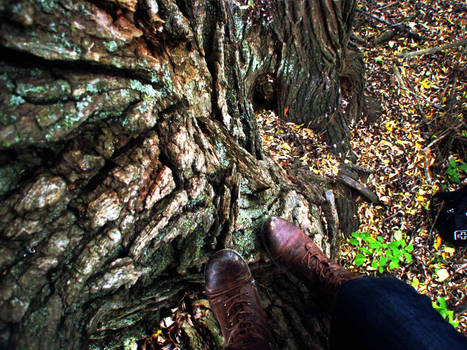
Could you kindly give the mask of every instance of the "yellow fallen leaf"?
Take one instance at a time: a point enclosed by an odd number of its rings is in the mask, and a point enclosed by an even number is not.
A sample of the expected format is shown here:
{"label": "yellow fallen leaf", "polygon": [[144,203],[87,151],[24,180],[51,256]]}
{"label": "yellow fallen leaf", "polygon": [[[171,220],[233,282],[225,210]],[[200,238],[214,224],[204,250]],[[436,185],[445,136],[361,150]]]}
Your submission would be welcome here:
{"label": "yellow fallen leaf", "polygon": [[425,89],[429,89],[431,88],[431,84],[428,78],[426,78],[419,84],[422,85]]}
{"label": "yellow fallen leaf", "polygon": [[152,337],[156,338],[160,336],[162,334],[162,330],[158,329],[160,330],[157,330],[156,332],[152,334]]}
{"label": "yellow fallen leaf", "polygon": [[445,246],[444,251],[449,254],[454,254],[455,252],[455,248],[450,247],[446,247]]}
{"label": "yellow fallen leaf", "polygon": [[422,294],[426,293],[427,289],[427,285],[426,284],[422,284],[418,286],[417,291],[421,294]]}
{"label": "yellow fallen leaf", "polygon": [[386,122],[385,125],[386,129],[390,132],[394,131],[393,130],[393,123],[391,122]]}
{"label": "yellow fallen leaf", "polygon": [[438,250],[439,250],[439,248],[442,242],[442,239],[438,234],[435,239],[434,246],[435,249]]}
{"label": "yellow fallen leaf", "polygon": [[414,277],[411,284],[416,290],[419,287],[420,283],[418,278],[416,277]]}

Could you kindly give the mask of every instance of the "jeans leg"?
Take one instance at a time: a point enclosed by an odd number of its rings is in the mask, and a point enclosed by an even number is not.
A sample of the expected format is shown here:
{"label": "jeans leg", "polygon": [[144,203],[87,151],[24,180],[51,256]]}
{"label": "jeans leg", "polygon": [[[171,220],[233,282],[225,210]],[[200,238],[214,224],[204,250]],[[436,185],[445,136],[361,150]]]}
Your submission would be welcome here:
{"label": "jeans leg", "polygon": [[428,297],[420,294],[411,286],[397,279],[391,278],[359,278],[344,283],[338,296],[332,317],[331,330],[331,349],[387,349],[395,350],[400,349],[419,350],[434,349],[467,350],[467,338],[457,331],[434,310]]}

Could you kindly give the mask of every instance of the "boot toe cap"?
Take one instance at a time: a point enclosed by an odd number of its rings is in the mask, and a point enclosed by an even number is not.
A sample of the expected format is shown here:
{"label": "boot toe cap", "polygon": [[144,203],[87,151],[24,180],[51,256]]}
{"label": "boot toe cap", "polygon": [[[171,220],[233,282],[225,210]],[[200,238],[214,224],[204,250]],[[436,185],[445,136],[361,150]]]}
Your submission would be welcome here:
{"label": "boot toe cap", "polygon": [[205,268],[205,276],[206,288],[208,292],[229,288],[229,287],[234,285],[239,281],[250,279],[251,275],[248,265],[240,255],[240,254],[233,250],[229,249],[224,249],[215,253],[210,259]]}
{"label": "boot toe cap", "polygon": [[263,240],[266,248],[270,254],[274,255],[281,254],[283,249],[287,247],[289,241],[294,238],[293,235],[294,231],[298,228],[286,221],[278,217],[271,217],[264,223],[263,228]]}

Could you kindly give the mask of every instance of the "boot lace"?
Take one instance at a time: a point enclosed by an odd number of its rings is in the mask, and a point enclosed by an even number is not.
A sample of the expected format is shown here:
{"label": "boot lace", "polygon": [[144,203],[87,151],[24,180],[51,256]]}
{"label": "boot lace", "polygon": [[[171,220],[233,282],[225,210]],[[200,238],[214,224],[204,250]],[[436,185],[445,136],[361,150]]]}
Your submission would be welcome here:
{"label": "boot lace", "polygon": [[216,297],[222,296],[226,297],[223,301],[223,305],[227,315],[228,323],[226,327],[230,334],[226,342],[228,344],[234,344],[241,347],[249,345],[253,339],[263,339],[267,344],[267,339],[264,338],[269,332],[268,330],[258,316],[259,312],[253,303],[254,295],[251,295],[251,290],[243,289],[238,285],[221,293],[216,293]]}
{"label": "boot lace", "polygon": [[306,251],[302,259],[302,263],[305,263],[307,267],[315,273],[320,283],[325,283],[330,285],[337,284],[339,275],[338,271],[330,265],[329,261],[324,255],[314,244],[310,243],[305,243],[305,249]]}
{"label": "boot lace", "polygon": [[233,295],[224,301],[224,306],[226,307],[227,317],[230,319],[228,329],[232,331],[229,338],[227,341],[228,344],[232,342],[239,345],[245,345],[253,338],[264,338],[264,334],[260,332],[264,327],[261,322],[259,322],[255,316],[258,312],[252,304],[251,299],[252,296],[249,295],[249,291],[245,291]]}

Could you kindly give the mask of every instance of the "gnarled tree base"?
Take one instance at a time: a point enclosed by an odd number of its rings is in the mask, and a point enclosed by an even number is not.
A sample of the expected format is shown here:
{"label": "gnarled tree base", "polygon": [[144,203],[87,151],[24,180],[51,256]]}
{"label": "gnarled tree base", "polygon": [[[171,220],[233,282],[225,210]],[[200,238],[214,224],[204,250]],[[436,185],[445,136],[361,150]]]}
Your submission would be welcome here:
{"label": "gnarled tree base", "polygon": [[[272,75],[279,113],[319,128],[344,159],[350,153],[347,120],[340,109],[340,79],[356,1],[275,1],[273,17],[251,16],[251,9],[238,1],[111,0],[89,1],[60,0],[34,1],[1,1],[0,6],[0,219],[0,345],[21,349],[81,349],[90,344],[96,348],[109,348],[133,335],[143,336],[162,316],[163,311],[177,305],[184,294],[193,295],[192,307],[196,321],[197,308],[207,309],[202,300],[202,269],[210,254],[224,247],[236,248],[250,263],[258,262],[257,278],[275,330],[284,347],[325,346],[325,317],[308,318],[315,310],[310,293],[290,277],[277,277],[260,263],[262,249],[258,239],[262,224],[270,214],[282,217],[300,226],[327,254],[338,251],[340,230],[354,226],[351,197],[327,179],[304,178],[307,186],[296,186],[276,163],[264,157],[252,105],[256,82],[260,76]],[[204,342],[204,334],[187,322],[184,331],[193,344]],[[270,99],[271,86],[263,84],[263,95]],[[199,324],[214,325],[213,320],[200,317]],[[211,340],[220,339],[213,330]]]}

